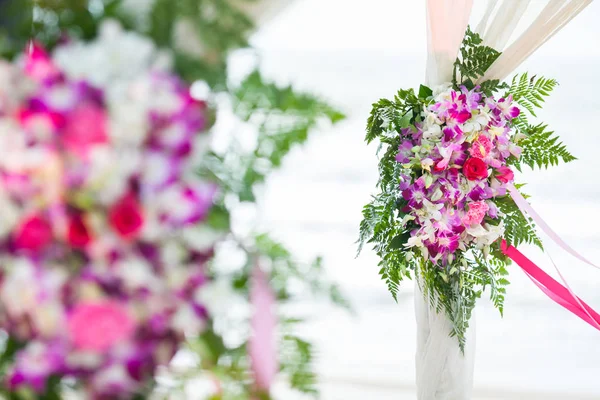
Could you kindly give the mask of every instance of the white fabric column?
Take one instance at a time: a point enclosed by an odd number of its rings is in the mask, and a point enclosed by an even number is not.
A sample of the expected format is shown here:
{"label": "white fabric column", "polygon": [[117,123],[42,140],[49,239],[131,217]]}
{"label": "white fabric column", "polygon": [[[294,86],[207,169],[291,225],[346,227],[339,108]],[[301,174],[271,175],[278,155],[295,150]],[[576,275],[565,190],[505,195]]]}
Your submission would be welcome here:
{"label": "white fabric column", "polygon": [[[415,293],[415,308],[417,328],[416,381],[417,383],[417,400],[470,400],[473,383],[474,355],[475,351],[475,318],[471,319],[471,326],[467,334],[467,342],[464,355],[460,351],[456,338],[449,337],[453,326],[445,315],[436,313],[428,297],[424,296],[416,278]],[[550,0],[526,31],[512,44],[504,50],[524,12],[530,4],[530,0],[490,0],[483,17],[476,30],[482,35],[485,44],[504,52],[479,81],[505,78],[536,50],[583,10],[593,0]],[[457,56],[470,17],[473,0],[427,0],[428,59],[427,64],[426,81],[430,88],[452,80],[453,64]]]}
{"label": "white fabric column", "polygon": [[450,82],[452,78],[453,64],[456,58],[466,30],[471,12],[473,0],[427,0],[427,23],[428,45],[428,55],[426,77],[426,82],[431,86],[435,86],[446,82]]}
{"label": "white fabric column", "polygon": [[415,309],[417,324],[416,384],[417,384],[417,400],[470,400],[472,393],[476,334],[475,336],[475,315],[472,316],[469,329],[466,336],[467,340],[464,356],[461,352],[456,337],[450,337],[452,325],[446,314],[437,314],[415,279]]}
{"label": "white fabric column", "polygon": [[[415,309],[417,328],[417,350],[415,359],[416,369],[417,400],[470,400],[473,381],[475,339],[474,329],[469,329],[465,356],[461,353],[457,339],[449,336],[453,326],[444,313],[437,313],[434,306],[429,302],[429,297],[424,295],[415,277]],[[433,87],[452,80],[453,64],[457,56],[470,17],[473,0],[427,0],[428,58],[426,76],[426,84]]]}

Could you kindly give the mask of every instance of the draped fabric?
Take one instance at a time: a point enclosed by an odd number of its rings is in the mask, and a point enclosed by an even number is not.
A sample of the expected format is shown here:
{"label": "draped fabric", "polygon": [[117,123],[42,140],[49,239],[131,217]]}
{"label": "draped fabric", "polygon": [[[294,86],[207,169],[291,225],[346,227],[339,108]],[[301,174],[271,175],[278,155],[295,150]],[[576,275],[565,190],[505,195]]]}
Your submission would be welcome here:
{"label": "draped fabric", "polygon": [[[504,51],[501,55],[480,80],[483,81],[493,79],[504,79],[512,72],[534,52],[545,43],[559,31],[586,7],[593,1],[591,0],[550,0],[537,17],[520,37],[513,43],[505,49],[498,47],[494,47],[500,51]],[[503,6],[504,11],[498,14],[496,19],[503,18],[503,14],[511,13],[510,6]],[[505,0],[505,3],[510,3],[515,0]],[[520,18],[520,15],[514,15],[513,19]],[[485,41],[489,40],[486,36]]]}
{"label": "draped fabric", "polygon": [[457,56],[469,19],[473,3],[473,0],[427,0],[427,17],[428,47],[429,47],[426,78],[426,83],[431,86],[435,86],[452,80],[453,64]]}
{"label": "draped fabric", "polygon": [[[494,0],[489,2],[484,16],[477,27],[476,32],[480,34],[484,40],[484,44],[500,51],[504,49],[525,11],[530,4],[530,0],[507,0],[500,2]],[[493,20],[488,24],[492,15],[494,16]]]}
{"label": "draped fabric", "polygon": [[[473,379],[475,344],[474,316],[467,334],[467,343],[464,356],[460,351],[456,338],[450,337],[452,326],[446,315],[437,313],[428,296],[424,296],[417,281],[415,292],[415,307],[417,327],[416,380],[418,400],[471,400]],[[479,82],[491,79],[504,79],[534,52],[583,10],[593,0],[549,0],[521,35],[512,43],[507,46],[527,8],[531,4],[530,0],[489,0],[481,21],[474,27],[481,34],[485,44],[503,53],[493,64]],[[453,68],[473,7],[473,0],[427,0],[428,54],[426,81],[431,88],[452,80]]]}
{"label": "draped fabric", "polygon": [[473,383],[473,376],[475,349],[475,316],[472,316],[469,329],[466,336],[467,340],[464,356],[461,352],[457,339],[450,336],[452,329],[452,325],[449,319],[443,314],[437,313],[430,303],[428,297],[424,296],[418,284],[415,286],[415,308],[417,323],[417,344],[416,367],[417,400],[470,400]]}

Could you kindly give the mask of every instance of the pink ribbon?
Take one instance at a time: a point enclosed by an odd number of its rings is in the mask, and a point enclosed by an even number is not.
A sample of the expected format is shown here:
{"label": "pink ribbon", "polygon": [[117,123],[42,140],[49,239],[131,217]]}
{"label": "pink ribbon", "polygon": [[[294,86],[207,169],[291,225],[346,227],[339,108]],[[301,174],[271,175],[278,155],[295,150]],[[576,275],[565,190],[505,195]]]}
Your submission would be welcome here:
{"label": "pink ribbon", "polygon": [[525,198],[521,194],[512,184],[508,184],[507,187],[511,196],[520,210],[525,215],[529,215],[540,229],[544,232],[556,243],[563,249],[575,257],[589,265],[600,270],[600,267],[589,261],[567,244],[537,213],[529,204]]}
{"label": "pink ribbon", "polygon": [[[526,274],[549,298],[579,317],[595,328],[600,330],[600,315],[571,291],[567,283],[566,287],[562,285],[545,272],[526,257],[514,247],[508,245],[503,239],[502,246],[502,252],[506,255],[522,268]],[[564,278],[559,270],[559,274],[564,282]]]}
{"label": "pink ribbon", "polygon": [[[502,244],[502,251],[521,267],[529,278],[549,297],[554,301],[570,311],[600,331],[600,315],[579,298],[570,287],[559,269],[550,257],[552,263],[564,285],[564,286],[555,280],[521,253],[517,249],[503,241]],[[571,247],[542,219],[521,194],[512,184],[508,184],[507,187],[511,196],[520,210],[525,216],[529,215],[539,228],[564,250],[578,259],[595,268],[600,269],[599,267],[588,260]]]}
{"label": "pink ribbon", "polygon": [[256,387],[260,390],[268,392],[272,385],[278,370],[276,333],[277,320],[274,309],[275,303],[275,296],[270,286],[266,275],[257,262],[252,273],[252,278],[250,292],[250,301],[254,308],[253,315],[251,319],[251,323],[252,335],[249,341],[249,355],[251,363],[251,368],[254,376]]}

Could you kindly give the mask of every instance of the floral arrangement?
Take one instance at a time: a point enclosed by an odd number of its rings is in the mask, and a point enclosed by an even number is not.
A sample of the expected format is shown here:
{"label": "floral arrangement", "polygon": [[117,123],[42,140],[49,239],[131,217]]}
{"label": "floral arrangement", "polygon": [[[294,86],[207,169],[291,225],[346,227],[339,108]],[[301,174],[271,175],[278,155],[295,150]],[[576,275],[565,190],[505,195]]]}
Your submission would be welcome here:
{"label": "floral arrangement", "polygon": [[[208,316],[199,295],[207,280],[206,263],[211,259],[216,236],[206,222],[218,189],[216,185],[197,177],[194,169],[206,149],[212,118],[206,100],[192,97],[188,86],[160,64],[161,57],[150,40],[133,33],[126,33],[114,24],[105,24],[100,37],[91,43],[69,42],[58,46],[51,56],[34,43],[17,63],[0,62],[0,251],[1,267],[0,296],[2,307],[0,327],[8,333],[15,360],[5,378],[9,392],[29,388],[42,395],[55,378],[74,377],[85,389],[87,398],[129,398],[147,391],[158,366],[168,364],[188,334],[197,335],[204,329]],[[128,54],[126,66],[117,61],[123,54]]]}
{"label": "floral arrangement", "polygon": [[378,184],[380,191],[364,209],[360,243],[372,243],[381,260],[381,274],[395,298],[400,282],[405,278],[415,277],[438,312],[445,312],[453,325],[453,332],[463,349],[472,308],[486,287],[491,287],[491,299],[502,314],[507,282],[506,265],[511,261],[502,251],[503,240],[515,246],[524,242],[541,245],[532,221],[523,215],[508,192],[514,187],[514,172],[525,166],[541,168],[575,159],[544,124],[532,125],[529,119],[556,85],[554,80],[523,75],[514,77],[511,85],[497,81],[476,82],[501,53],[483,44],[479,35],[467,30],[460,54],[454,65],[454,81],[433,89],[422,85],[417,94],[412,90],[400,90],[393,101],[384,99],[375,104],[367,128],[367,143],[379,138],[385,151],[379,163],[380,178]]}

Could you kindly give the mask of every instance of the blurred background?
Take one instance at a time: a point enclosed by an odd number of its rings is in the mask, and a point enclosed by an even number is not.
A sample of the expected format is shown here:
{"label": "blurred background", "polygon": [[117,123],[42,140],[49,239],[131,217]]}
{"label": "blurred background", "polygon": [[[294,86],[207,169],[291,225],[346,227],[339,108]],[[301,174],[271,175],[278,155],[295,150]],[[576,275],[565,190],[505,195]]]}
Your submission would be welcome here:
{"label": "blurred background", "polygon": [[[281,170],[268,181],[262,212],[263,224],[300,256],[324,255],[327,272],[340,283],[356,309],[355,317],[338,310],[306,305],[305,313],[317,318],[304,333],[317,343],[319,375],[324,400],[376,399],[413,399],[415,332],[412,286],[404,286],[396,305],[378,276],[377,259],[368,250],[355,260],[357,234],[361,208],[374,190],[377,177],[375,145],[368,147],[363,142],[364,128],[370,105],[381,97],[390,97],[400,88],[416,87],[424,78],[426,51],[425,1],[372,0],[368,2],[341,0],[298,0],[288,2],[260,28],[251,40],[259,52],[263,73],[270,78],[321,94],[343,109],[349,119],[332,129],[322,130],[311,137],[307,146],[293,151]],[[532,195],[533,206],[565,239],[588,258],[600,261],[600,164],[597,120],[600,115],[600,49],[599,2],[594,2],[518,69],[558,79],[560,85],[539,117],[555,129],[579,160],[547,171],[526,171],[517,179],[528,184],[526,192]],[[476,310],[477,340],[475,399],[600,399],[600,336],[598,332],[546,298],[515,266],[511,273],[504,319],[483,299]],[[547,250],[567,277],[574,290],[593,307],[600,307],[600,273],[565,255],[545,237]],[[241,51],[233,55],[231,74],[243,74],[249,56]],[[540,250],[525,248],[525,253],[550,272],[551,262]],[[471,24],[476,24],[486,2],[477,2]],[[532,2],[530,14],[548,2],[539,0]],[[532,15],[524,15],[522,25],[532,20]]]}

